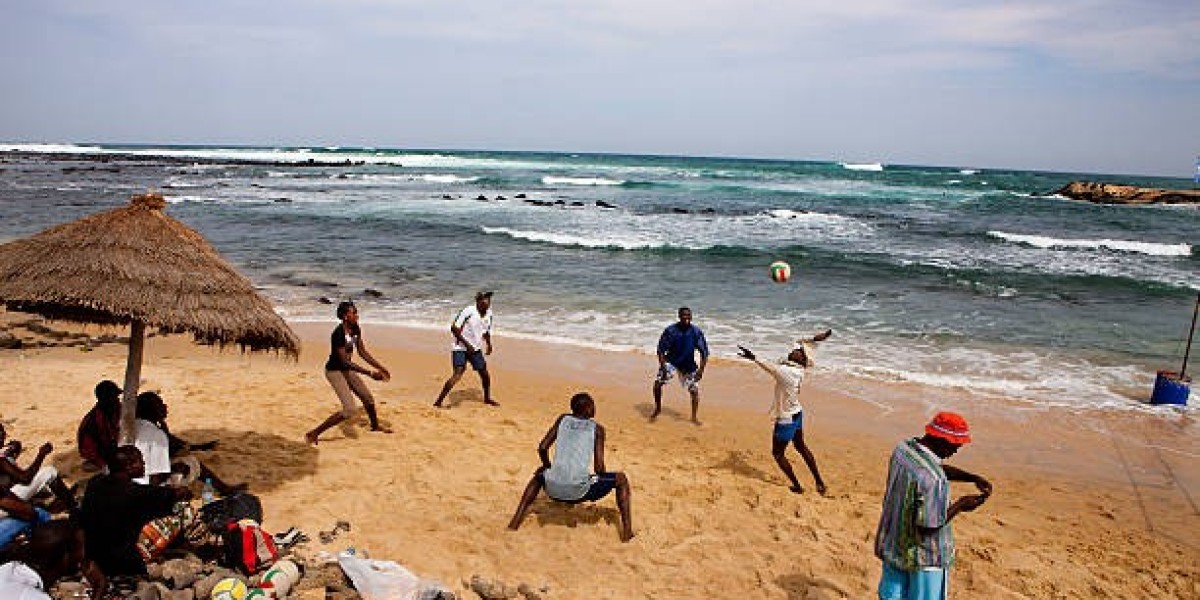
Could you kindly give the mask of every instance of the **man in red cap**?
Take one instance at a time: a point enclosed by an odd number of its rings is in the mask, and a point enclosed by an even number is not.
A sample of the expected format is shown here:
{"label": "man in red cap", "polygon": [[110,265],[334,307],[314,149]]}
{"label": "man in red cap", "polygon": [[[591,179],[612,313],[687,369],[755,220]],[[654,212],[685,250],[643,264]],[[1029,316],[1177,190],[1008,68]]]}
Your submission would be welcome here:
{"label": "man in red cap", "polygon": [[[992,492],[992,485],[982,477],[943,463],[963,445],[971,441],[968,425],[963,417],[953,412],[939,412],[926,427],[924,436],[903,441],[893,451],[889,466],[887,486],[875,543],[875,554],[883,563],[878,595],[881,600],[939,600],[947,598],[948,582],[947,572],[954,559],[954,544],[950,523],[959,513],[973,511],[984,503]],[[963,496],[950,503],[950,480],[974,483],[981,494]]]}

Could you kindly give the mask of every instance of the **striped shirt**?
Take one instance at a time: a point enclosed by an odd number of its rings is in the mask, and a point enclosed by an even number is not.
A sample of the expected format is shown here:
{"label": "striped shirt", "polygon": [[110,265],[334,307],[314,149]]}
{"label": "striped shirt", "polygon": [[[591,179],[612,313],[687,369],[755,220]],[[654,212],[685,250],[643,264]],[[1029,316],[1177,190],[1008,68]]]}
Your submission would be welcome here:
{"label": "striped shirt", "polygon": [[[915,571],[925,568],[949,568],[954,560],[954,545],[952,532],[947,520],[949,504],[949,482],[937,456],[918,442],[916,437],[898,444],[890,458],[887,486],[875,542],[875,555],[895,568],[906,571]],[[926,535],[919,532],[918,527],[937,528],[936,532]]]}

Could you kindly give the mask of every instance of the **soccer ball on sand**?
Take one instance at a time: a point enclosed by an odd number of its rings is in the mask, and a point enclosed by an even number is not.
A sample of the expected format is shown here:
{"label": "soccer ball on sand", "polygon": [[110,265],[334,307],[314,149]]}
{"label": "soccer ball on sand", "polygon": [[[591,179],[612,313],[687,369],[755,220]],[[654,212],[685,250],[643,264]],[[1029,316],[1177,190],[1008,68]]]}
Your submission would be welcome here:
{"label": "soccer ball on sand", "polygon": [[248,592],[246,584],[240,580],[235,578],[227,578],[218,582],[213,588],[211,592],[211,600],[244,600]]}

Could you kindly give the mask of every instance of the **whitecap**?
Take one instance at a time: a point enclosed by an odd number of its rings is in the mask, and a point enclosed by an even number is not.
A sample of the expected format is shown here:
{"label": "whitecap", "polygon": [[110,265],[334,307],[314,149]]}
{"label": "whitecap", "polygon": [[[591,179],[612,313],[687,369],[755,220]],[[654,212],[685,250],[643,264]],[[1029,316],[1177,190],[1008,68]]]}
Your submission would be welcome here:
{"label": "whitecap", "polygon": [[840,162],[840,166],[847,170],[858,171],[865,171],[880,172],[884,170],[884,166],[880,163],[852,163]]}
{"label": "whitecap", "polygon": [[1061,249],[1065,248],[1090,250],[1105,249],[1159,256],[1190,256],[1192,252],[1191,245],[1184,243],[1173,244],[1109,239],[1063,239],[1046,236],[1017,234],[1000,231],[989,231],[988,235],[1010,242],[1048,249]]}
{"label": "whitecap", "polygon": [[592,248],[619,248],[625,250],[652,249],[665,247],[667,245],[662,241],[619,236],[603,237],[589,237],[580,235],[515,229],[504,227],[495,227],[481,226],[483,233],[505,235],[513,238],[564,246],[574,246]]}
{"label": "whitecap", "polygon": [[544,176],[541,180],[544,185],[565,185],[588,186],[618,186],[624,184],[625,180],[617,180],[598,177],[572,177],[550,176]]}
{"label": "whitecap", "polygon": [[479,177],[466,176],[462,176],[451,174],[423,174],[419,176],[423,181],[435,183],[471,183],[479,180]]}

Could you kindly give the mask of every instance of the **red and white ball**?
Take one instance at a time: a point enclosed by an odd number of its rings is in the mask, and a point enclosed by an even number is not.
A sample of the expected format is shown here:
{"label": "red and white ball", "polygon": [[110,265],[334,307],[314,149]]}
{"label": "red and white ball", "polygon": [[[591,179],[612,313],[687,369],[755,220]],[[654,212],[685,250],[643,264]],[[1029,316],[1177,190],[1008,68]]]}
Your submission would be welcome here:
{"label": "red and white ball", "polygon": [[787,262],[781,261],[775,261],[770,264],[769,273],[772,280],[777,283],[786,283],[791,277],[791,267]]}

